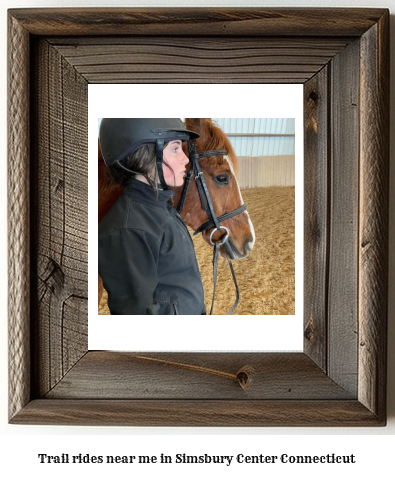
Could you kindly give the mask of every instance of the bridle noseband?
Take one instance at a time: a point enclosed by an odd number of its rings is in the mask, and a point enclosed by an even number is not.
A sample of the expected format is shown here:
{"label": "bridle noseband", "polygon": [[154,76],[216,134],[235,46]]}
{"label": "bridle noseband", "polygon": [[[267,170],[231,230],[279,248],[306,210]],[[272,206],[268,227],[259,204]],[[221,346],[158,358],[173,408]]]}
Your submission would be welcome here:
{"label": "bridle noseband", "polygon": [[[188,189],[193,175],[194,175],[202,207],[206,213],[209,220],[194,231],[193,236],[214,226],[214,228],[210,235],[209,240],[213,248],[214,287],[212,303],[210,313],[211,316],[214,307],[217,273],[217,266],[220,246],[224,245],[228,254],[227,260],[231,271],[236,290],[236,300],[230,311],[225,315],[230,315],[234,313],[238,305],[240,296],[237,282],[231,260],[236,258],[236,257],[228,241],[229,237],[229,230],[225,226],[221,226],[220,223],[242,213],[247,209],[247,205],[243,204],[233,211],[217,217],[209,193],[204,176],[199,164],[199,159],[215,156],[224,156],[229,153],[225,150],[216,150],[198,154],[196,151],[196,146],[195,141],[191,140],[188,142],[189,156],[191,167],[186,178],[181,198],[176,210],[180,213],[183,209]],[[224,230],[225,234],[219,241],[215,242],[212,238],[214,233],[220,230]]]}

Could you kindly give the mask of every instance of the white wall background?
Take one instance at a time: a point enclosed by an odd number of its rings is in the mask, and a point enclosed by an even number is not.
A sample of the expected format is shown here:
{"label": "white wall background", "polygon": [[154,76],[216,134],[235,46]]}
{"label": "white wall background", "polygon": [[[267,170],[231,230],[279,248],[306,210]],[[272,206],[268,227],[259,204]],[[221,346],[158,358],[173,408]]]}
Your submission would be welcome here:
{"label": "white wall background", "polygon": [[[269,465],[245,465],[241,467],[217,468],[219,476],[239,476],[241,470],[252,476],[282,476],[291,472],[294,476],[331,476],[335,473],[341,476],[350,476],[360,472],[390,476],[394,469],[392,458],[395,442],[395,295],[395,168],[391,170],[391,192],[390,269],[389,338],[388,427],[382,428],[286,429],[179,429],[47,427],[7,426],[7,349],[6,272],[7,237],[4,229],[7,219],[6,204],[7,142],[6,123],[6,50],[7,40],[6,9],[20,7],[56,7],[142,6],[146,7],[171,6],[185,6],[185,0],[147,1],[130,0],[126,1],[96,0],[86,1],[4,0],[1,5],[0,30],[0,93],[1,97],[0,140],[0,222],[3,232],[0,239],[0,268],[2,272],[0,294],[0,432],[3,437],[0,458],[0,468],[2,476],[18,475],[43,476],[69,476],[70,472],[77,476],[85,476],[94,472],[97,477],[110,471],[106,466],[94,469],[86,465],[69,468],[65,465],[38,465],[37,453],[57,454],[64,453],[118,454],[122,455],[172,453],[244,454],[291,453],[299,454],[314,453],[323,454],[335,452],[347,454],[354,453],[357,457],[357,465],[303,465],[281,468],[265,468]],[[376,1],[372,0],[332,0],[329,5],[326,0],[317,0],[268,2],[263,0],[190,0],[187,7],[268,7],[316,7],[385,7],[391,10],[391,65],[392,84],[395,80],[395,0]],[[197,475],[212,470],[204,465],[189,467],[179,465],[170,471],[173,476]],[[134,476],[138,469],[121,467],[110,470],[118,476]],[[392,90],[391,101],[391,125],[395,124],[395,98]],[[150,467],[139,470],[139,477],[159,470],[159,465],[154,469]],[[394,135],[392,133],[391,162],[394,167]],[[12,168],[12,158],[7,159]]]}

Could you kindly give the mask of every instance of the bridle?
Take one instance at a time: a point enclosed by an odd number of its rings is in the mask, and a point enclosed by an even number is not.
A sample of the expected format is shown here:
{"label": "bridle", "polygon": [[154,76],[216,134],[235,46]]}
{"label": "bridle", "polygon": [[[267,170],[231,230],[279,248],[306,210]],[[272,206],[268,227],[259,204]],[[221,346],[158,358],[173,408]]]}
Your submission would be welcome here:
{"label": "bridle", "polygon": [[[214,150],[198,154],[196,151],[196,145],[194,140],[188,141],[189,157],[191,167],[187,174],[181,198],[176,210],[180,213],[183,209],[188,189],[193,175],[194,175],[202,207],[206,213],[209,220],[194,231],[195,235],[208,229],[214,227],[209,238],[210,243],[213,247],[213,295],[210,315],[212,315],[215,298],[217,275],[217,267],[220,247],[224,245],[228,255],[227,259],[235,286],[236,292],[236,299],[234,304],[226,315],[232,315],[235,311],[239,303],[240,295],[235,273],[232,264],[232,260],[236,258],[231,246],[228,241],[229,237],[229,230],[225,226],[221,226],[220,223],[242,213],[247,209],[247,205],[243,204],[233,211],[217,217],[209,193],[204,176],[199,164],[199,159],[215,156],[224,156],[228,154],[226,150]],[[215,242],[212,235],[218,230],[224,230],[225,234],[220,240]]]}

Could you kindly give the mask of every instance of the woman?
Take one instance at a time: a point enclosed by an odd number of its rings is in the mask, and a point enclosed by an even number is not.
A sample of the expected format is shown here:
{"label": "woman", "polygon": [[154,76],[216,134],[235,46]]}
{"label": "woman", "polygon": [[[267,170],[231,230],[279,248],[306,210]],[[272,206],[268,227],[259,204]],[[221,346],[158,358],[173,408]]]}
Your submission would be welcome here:
{"label": "woman", "polygon": [[192,240],[182,219],[169,202],[174,194],[169,188],[183,185],[187,165],[189,161],[182,148],[182,142],[199,137],[197,133],[187,130],[180,119],[163,119],[107,118],[102,120],[99,132],[100,145],[104,160],[114,180],[125,187],[122,195],[99,225],[99,272],[108,293],[108,305],[112,315],[135,315],[140,314],[159,315],[199,315],[205,313],[203,288]]}

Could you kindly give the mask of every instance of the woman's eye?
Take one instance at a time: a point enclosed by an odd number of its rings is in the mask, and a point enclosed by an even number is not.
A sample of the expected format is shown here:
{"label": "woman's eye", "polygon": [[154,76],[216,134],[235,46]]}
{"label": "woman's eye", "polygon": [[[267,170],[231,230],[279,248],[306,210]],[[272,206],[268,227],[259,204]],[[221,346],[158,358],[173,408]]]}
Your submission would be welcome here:
{"label": "woman's eye", "polygon": [[219,185],[228,185],[229,183],[229,177],[227,174],[224,174],[213,177],[214,182]]}

